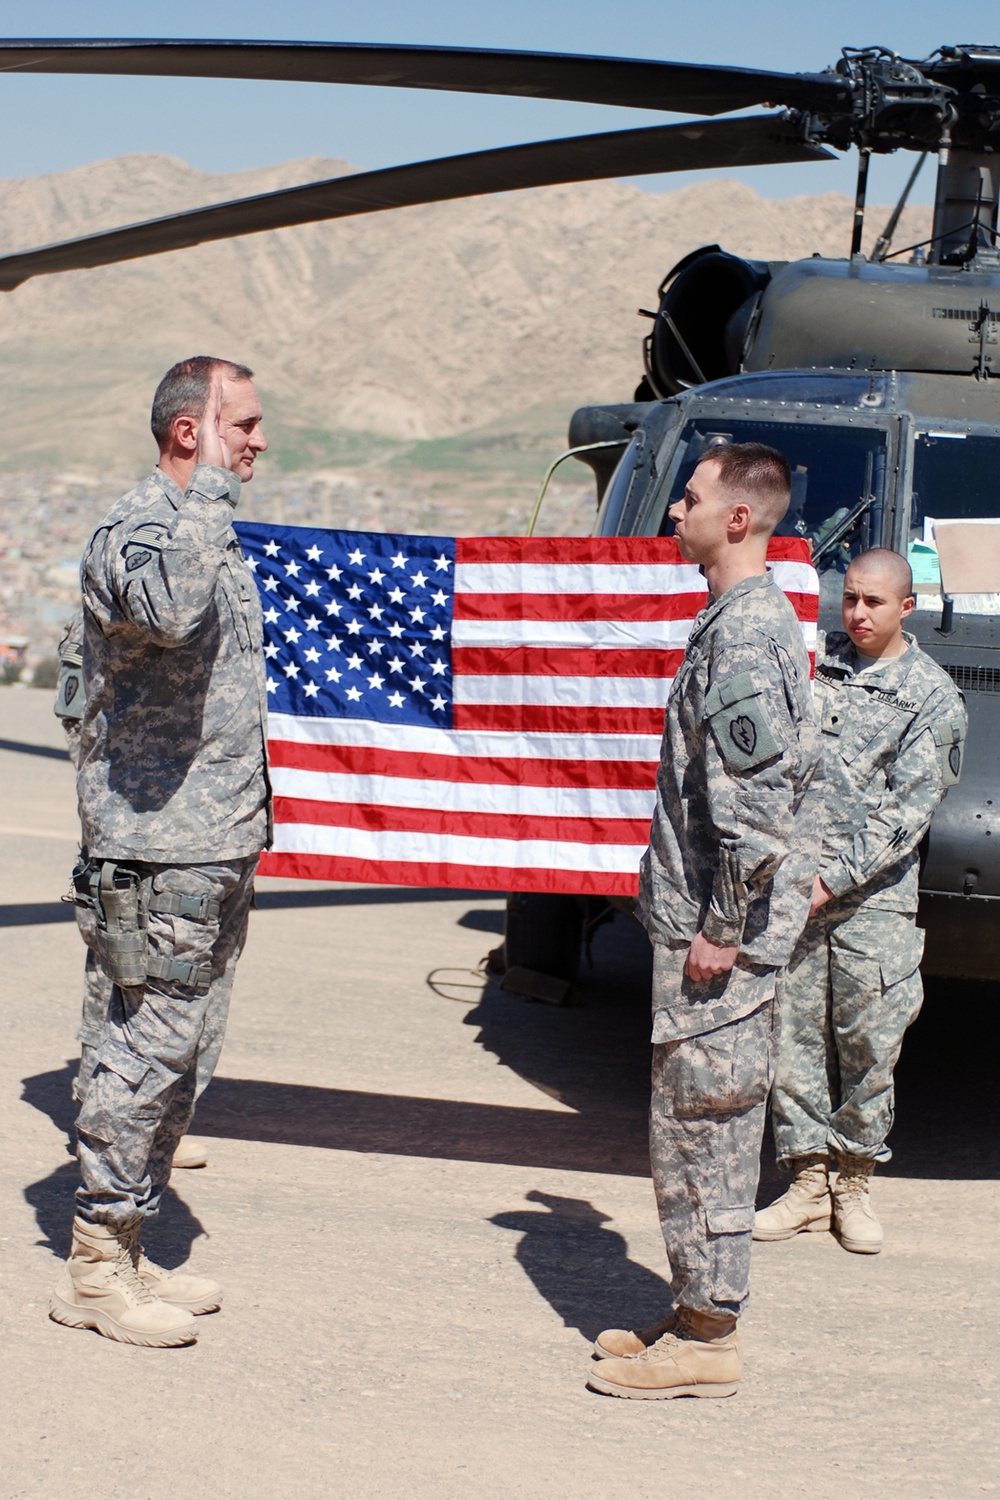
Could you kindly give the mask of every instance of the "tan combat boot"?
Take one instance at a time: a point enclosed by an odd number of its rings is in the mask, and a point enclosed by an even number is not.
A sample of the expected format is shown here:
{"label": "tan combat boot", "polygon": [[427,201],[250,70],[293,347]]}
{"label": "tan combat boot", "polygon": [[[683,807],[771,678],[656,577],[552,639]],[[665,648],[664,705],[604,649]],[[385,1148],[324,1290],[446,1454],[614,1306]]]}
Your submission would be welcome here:
{"label": "tan combat boot", "polygon": [[172,1168],[183,1169],[193,1169],[206,1167],[208,1163],[207,1150],[185,1135],[179,1141],[172,1157]]}
{"label": "tan combat boot", "polygon": [[819,1153],[791,1159],[793,1179],[785,1193],[774,1202],[756,1213],[752,1237],[756,1241],[775,1241],[788,1239],[801,1232],[828,1231],[831,1227],[832,1204],[830,1190],[828,1157]]}
{"label": "tan combat boot", "polygon": [[742,1356],[734,1315],[712,1316],[681,1307],[676,1310],[674,1330],[666,1333],[642,1352],[630,1358],[602,1359],[593,1366],[587,1384],[596,1391],[613,1396],[638,1399],[669,1399],[685,1395],[706,1398],[730,1396],[735,1393],[742,1368]]}
{"label": "tan combat boot", "polygon": [[118,1230],[104,1223],[94,1224],[75,1218],[70,1256],[50,1301],[50,1317],[65,1326],[94,1329],[106,1337],[129,1344],[151,1347],[171,1347],[193,1343],[197,1337],[197,1324],[189,1312],[160,1300],[145,1286],[136,1273],[130,1246],[136,1231],[134,1224]]}
{"label": "tan combat boot", "polygon": [[141,1219],[132,1226],[129,1248],[133,1264],[140,1281],[158,1299],[175,1307],[181,1308],[192,1314],[203,1314],[219,1310],[223,1295],[221,1286],[211,1278],[196,1275],[183,1268],[172,1271],[148,1260],[141,1243]]}
{"label": "tan combat boot", "polygon": [[883,1245],[883,1229],[876,1216],[870,1200],[870,1181],[875,1165],[872,1159],[838,1154],[838,1176],[832,1190],[834,1228],[844,1249],[855,1253],[878,1254]]}
{"label": "tan combat boot", "polygon": [[630,1359],[636,1357],[666,1333],[674,1331],[678,1314],[675,1309],[662,1321],[642,1330],[607,1329],[600,1333],[594,1343],[594,1353],[601,1359],[614,1358]]}

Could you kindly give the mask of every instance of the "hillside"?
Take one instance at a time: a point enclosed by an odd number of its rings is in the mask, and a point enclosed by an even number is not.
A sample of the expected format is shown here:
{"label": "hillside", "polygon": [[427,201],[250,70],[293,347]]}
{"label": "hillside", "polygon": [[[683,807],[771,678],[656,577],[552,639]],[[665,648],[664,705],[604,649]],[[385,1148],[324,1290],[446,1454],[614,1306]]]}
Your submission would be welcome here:
{"label": "hillside", "polygon": [[[31,281],[0,300],[0,634],[28,635],[34,660],[51,651],[72,601],[79,551],[113,498],[153,461],[147,414],[154,383],[174,359],[194,352],[219,353],[251,364],[257,372],[271,444],[243,506],[250,517],[349,527],[467,533],[521,530],[546,463],[562,448],[571,411],[584,402],[628,400],[641,374],[641,340],[648,327],[636,308],[655,304],[656,287],[673,262],[698,245],[717,241],[734,252],[767,259],[845,253],[852,206],[838,195],[769,202],[741,184],[722,179],[660,196],[612,182],[534,190],[280,231],[110,267]],[[167,157],[137,156],[103,161],[47,178],[0,182],[0,250],[11,251],[173,211],[346,172],[345,163],[317,158],[229,176],[210,176]],[[586,470],[562,469],[543,518],[543,530],[570,532],[589,530],[593,513]],[[926,233],[927,209],[905,217],[898,244]],[[875,234],[887,215],[876,207],[868,219]]]}
{"label": "hillside", "polygon": [[[371,454],[349,434],[371,434],[395,446],[492,428],[494,448],[512,431],[559,438],[571,409],[588,400],[627,400],[641,372],[639,305],[649,305],[668,266],[695,246],[716,240],[732,251],[766,258],[845,253],[850,205],[839,195],[768,202],[742,184],[721,180],[657,196],[614,182],[533,190],[274,232],[93,271],[42,278],[0,297],[0,461],[6,469],[68,464],[84,468],[144,464],[149,394],[164,366],[189,351],[222,352],[254,365],[268,406],[276,463],[286,471],[325,461],[356,463]],[[350,170],[341,162],[313,159],[228,176],[211,176],[166,157],[133,155],[34,180],[0,182],[0,247],[9,250]],[[901,235],[921,227],[927,211],[916,210]],[[876,208],[869,217],[875,233],[886,215]]]}

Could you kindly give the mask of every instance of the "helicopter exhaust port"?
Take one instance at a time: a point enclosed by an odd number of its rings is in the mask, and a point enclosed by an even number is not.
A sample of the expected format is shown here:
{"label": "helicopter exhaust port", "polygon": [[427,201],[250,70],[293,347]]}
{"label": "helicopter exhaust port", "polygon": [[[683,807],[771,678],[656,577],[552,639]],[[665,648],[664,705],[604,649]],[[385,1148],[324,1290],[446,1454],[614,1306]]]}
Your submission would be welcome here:
{"label": "helicopter exhaust port", "polygon": [[653,319],[653,329],[644,341],[645,382],[636,398],[667,397],[689,388],[739,372],[744,345],[763,291],[777,266],[743,259],[725,251],[715,243],[692,252],[673,267],[658,288],[659,306],[656,312],[640,309],[640,314]]}

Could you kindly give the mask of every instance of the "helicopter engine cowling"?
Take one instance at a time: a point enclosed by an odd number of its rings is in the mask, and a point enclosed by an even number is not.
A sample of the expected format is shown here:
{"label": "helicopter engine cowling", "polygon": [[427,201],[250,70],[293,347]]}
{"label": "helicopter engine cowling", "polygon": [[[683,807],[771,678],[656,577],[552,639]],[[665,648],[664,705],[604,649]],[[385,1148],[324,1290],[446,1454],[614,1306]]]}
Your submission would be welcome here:
{"label": "helicopter engine cowling", "polygon": [[663,398],[691,387],[738,372],[745,337],[761,295],[776,268],[765,263],[742,259],[713,244],[692,252],[671,269],[658,289],[659,307],[644,347],[648,394]]}
{"label": "helicopter engine cowling", "polygon": [[878,264],[859,256],[849,261],[816,257],[779,267],[762,294],[741,356],[746,371],[822,368],[986,376],[1000,372],[1000,277],[993,268]]}

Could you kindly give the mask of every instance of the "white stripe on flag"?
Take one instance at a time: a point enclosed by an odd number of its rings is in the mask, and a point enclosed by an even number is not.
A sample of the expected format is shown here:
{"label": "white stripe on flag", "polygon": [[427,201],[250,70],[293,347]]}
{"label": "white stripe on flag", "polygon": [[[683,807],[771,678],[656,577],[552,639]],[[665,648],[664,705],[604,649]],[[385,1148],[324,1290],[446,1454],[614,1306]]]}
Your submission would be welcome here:
{"label": "white stripe on flag", "polygon": [[811,594],[819,595],[818,576],[810,563],[787,560],[778,560],[768,563],[768,567],[772,571],[775,583],[787,593]]}
{"label": "white stripe on flag", "polygon": [[528,563],[510,562],[506,563],[457,563],[455,575],[455,592],[496,593],[513,593],[626,595],[631,594],[658,595],[707,592],[707,584],[695,564],[668,564]]}
{"label": "white stripe on flag", "polygon": [[328,855],[342,858],[397,863],[442,863],[481,868],[486,872],[499,868],[522,870],[545,869],[636,874],[646,845],[591,844],[545,840],[500,839],[393,831],[379,833],[344,826],[280,823],[276,826],[273,852]]}
{"label": "white stripe on flag", "polygon": [[456,674],[454,680],[454,700],[456,704],[493,704],[558,705],[583,708],[596,707],[639,707],[664,708],[669,688],[669,679],[658,677],[483,676]]}
{"label": "white stripe on flag", "polygon": [[330,773],[275,767],[270,774],[275,795],[312,801],[394,807],[439,809],[445,812],[474,812],[546,817],[610,819],[650,819],[656,794],[652,786],[648,789],[626,789],[591,787],[549,787],[447,782],[436,780],[361,774]]}
{"label": "white stripe on flag", "polygon": [[548,620],[478,620],[454,619],[452,627],[452,641],[456,647],[475,646],[514,647],[520,646],[591,647],[602,649],[643,648],[680,649],[685,646],[693,624],[691,617],[673,620],[633,621],[607,620],[584,621]]}
{"label": "white stripe on flag", "polygon": [[580,733],[533,733],[474,730],[470,731],[441,730],[423,726],[386,724],[360,719],[303,716],[274,713],[268,719],[269,740],[311,745],[338,745],[438,755],[518,760],[580,760],[582,748],[586,748],[586,759],[659,763],[660,734],[588,734],[583,747]]}

